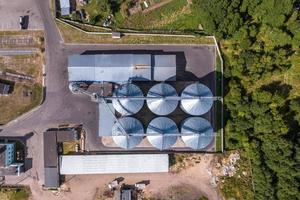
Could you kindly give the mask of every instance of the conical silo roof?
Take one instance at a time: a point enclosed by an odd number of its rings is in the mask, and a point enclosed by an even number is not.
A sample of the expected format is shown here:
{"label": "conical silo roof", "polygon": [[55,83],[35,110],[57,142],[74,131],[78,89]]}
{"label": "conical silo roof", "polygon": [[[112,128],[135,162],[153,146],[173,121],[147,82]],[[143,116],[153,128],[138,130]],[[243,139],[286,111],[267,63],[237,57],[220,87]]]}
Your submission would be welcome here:
{"label": "conical silo roof", "polygon": [[[213,99],[209,97],[213,97],[213,95],[210,89],[206,86],[202,84],[198,83],[193,83],[185,88],[182,93],[181,96],[183,98],[181,101],[181,106],[182,110],[191,115],[200,115],[204,114],[210,110],[213,104]],[[194,98],[192,99],[184,99],[185,98]]]}
{"label": "conical silo roof", "polygon": [[153,97],[153,99],[147,99],[147,104],[150,110],[154,113],[158,115],[167,115],[174,111],[178,105],[178,100],[168,99],[165,98],[168,97],[176,97],[178,96],[176,91],[175,88],[168,84],[164,83],[160,83],[155,85],[148,91],[147,97],[149,97],[149,98]]}
{"label": "conical silo roof", "polygon": [[[113,106],[121,115],[126,116],[135,114],[143,107],[144,101],[143,99],[142,99],[120,98],[122,99],[114,99],[112,102]],[[121,86],[114,90],[113,95],[113,97],[143,97],[143,93],[139,87],[133,84],[128,83],[128,84],[121,85]]]}
{"label": "conical silo roof", "polygon": [[191,117],[186,119],[183,123],[181,128],[181,132],[182,136],[181,137],[186,146],[196,150],[198,150],[202,149],[206,147],[212,142],[214,135],[213,129],[210,122],[203,118],[199,117]]}
{"label": "conical silo roof", "polygon": [[131,117],[123,117],[125,118],[120,118],[114,125],[112,129],[112,137],[115,143],[120,147],[126,149],[130,149],[135,147],[142,141],[144,134],[144,130],[143,126],[141,122],[135,118]]}
{"label": "conical silo roof", "polygon": [[170,149],[171,146],[175,144],[178,137],[179,132],[177,126],[174,121],[166,117],[157,117],[150,122],[147,128],[147,132],[146,133],[148,141],[156,148],[162,150]]}

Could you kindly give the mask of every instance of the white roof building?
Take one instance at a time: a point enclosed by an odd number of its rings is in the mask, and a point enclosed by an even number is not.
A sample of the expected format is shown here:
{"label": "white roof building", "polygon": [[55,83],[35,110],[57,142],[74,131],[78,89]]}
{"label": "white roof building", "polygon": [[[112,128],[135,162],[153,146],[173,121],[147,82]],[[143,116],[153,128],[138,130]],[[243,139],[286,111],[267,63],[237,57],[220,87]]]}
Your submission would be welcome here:
{"label": "white roof building", "polygon": [[169,165],[169,161],[168,154],[128,154],[124,155],[65,155],[60,157],[60,174],[66,175],[71,174],[100,174],[123,173],[149,173],[168,172]]}
{"label": "white roof building", "polygon": [[67,15],[71,14],[70,13],[71,6],[70,5],[70,0],[60,0],[60,4],[61,14],[62,16]]}

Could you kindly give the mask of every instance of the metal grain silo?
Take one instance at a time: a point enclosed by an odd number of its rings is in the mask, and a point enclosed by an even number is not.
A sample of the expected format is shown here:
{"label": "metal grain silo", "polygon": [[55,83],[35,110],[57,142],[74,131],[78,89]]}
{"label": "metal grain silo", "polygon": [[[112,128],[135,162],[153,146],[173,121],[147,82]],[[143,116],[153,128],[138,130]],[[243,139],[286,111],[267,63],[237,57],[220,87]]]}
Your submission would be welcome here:
{"label": "metal grain silo", "polygon": [[147,99],[147,104],[150,110],[154,113],[158,115],[167,115],[174,111],[178,105],[178,100],[176,99],[168,99],[168,97],[178,97],[177,93],[175,89],[175,88],[168,84],[164,83],[160,83],[155,85],[148,91],[147,97],[150,99]]}
{"label": "metal grain silo", "polygon": [[210,122],[203,118],[199,117],[190,117],[185,120],[182,124],[181,131],[182,136],[181,137],[186,146],[196,150],[200,150],[203,149],[209,145],[213,140],[214,136],[214,132]]}
{"label": "metal grain silo", "polygon": [[181,101],[181,106],[182,110],[191,115],[202,115],[204,114],[210,110],[213,104],[213,95],[210,89],[206,86],[202,84],[198,83],[193,83],[185,88],[182,93],[181,96],[182,100]]}
{"label": "metal grain silo", "polygon": [[126,149],[130,149],[135,147],[142,141],[144,134],[144,130],[143,126],[141,122],[135,118],[131,117],[123,117],[125,118],[120,118],[114,125],[112,129],[112,137],[114,142],[120,147]]}
{"label": "metal grain silo", "polygon": [[177,126],[174,121],[166,117],[157,117],[150,122],[147,128],[146,134],[147,136],[148,141],[156,148],[162,150],[170,149],[171,146],[175,144],[178,137],[179,132]]}
{"label": "metal grain silo", "polygon": [[[143,93],[139,87],[133,84],[127,83],[129,84],[126,84],[122,85],[114,90],[113,95],[116,99],[113,99],[112,103],[117,112],[119,112],[121,115],[126,116],[135,114],[143,107],[144,101],[143,99],[134,99],[129,97],[143,97]],[[120,96],[120,99],[116,98]]]}

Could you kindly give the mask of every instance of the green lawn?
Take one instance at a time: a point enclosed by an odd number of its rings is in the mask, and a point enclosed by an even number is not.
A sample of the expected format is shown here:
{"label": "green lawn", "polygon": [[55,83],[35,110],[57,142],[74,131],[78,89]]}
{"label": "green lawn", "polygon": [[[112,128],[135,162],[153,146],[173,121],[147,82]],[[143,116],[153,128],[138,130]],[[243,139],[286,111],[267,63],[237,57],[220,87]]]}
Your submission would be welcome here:
{"label": "green lawn", "polygon": [[90,22],[92,24],[98,25],[102,25],[103,20],[109,15],[110,15],[110,9],[107,4],[103,3],[106,1],[102,0],[90,0],[90,2],[82,7],[86,12],[89,16]]}
{"label": "green lawn", "polygon": [[4,187],[0,187],[0,199],[3,200],[25,200],[29,199],[30,193],[30,189],[28,187],[14,188]]}
{"label": "green lawn", "polygon": [[174,0],[169,3],[163,6],[149,12],[145,13],[140,12],[133,15],[125,18],[122,24],[117,24],[118,27],[126,28],[147,30],[150,29],[162,29],[166,28],[166,26],[170,24],[170,25],[178,20],[178,16],[179,16],[190,13],[191,12],[186,0]]}
{"label": "green lawn", "polygon": [[[2,79],[10,81],[15,83],[13,88],[13,92],[7,96],[0,96],[0,124],[4,124],[14,119],[22,114],[27,112],[41,103],[43,95],[42,94],[42,66],[44,62],[44,58],[43,51],[38,52],[38,53],[30,55],[22,55],[4,56],[0,56],[0,70],[3,71],[32,76],[35,79],[31,81],[17,81],[8,77],[0,77]],[[24,38],[30,37],[33,42],[28,45],[22,44],[21,48],[22,47],[35,47],[40,49],[44,48],[43,32],[39,31],[0,31],[0,37],[13,39]],[[8,48],[20,48],[19,44],[3,45],[3,47]]]}
{"label": "green lawn", "polygon": [[170,37],[158,36],[125,36],[120,39],[112,39],[112,36],[110,34],[106,35],[102,35],[88,34],[78,30],[59,21],[57,21],[58,28],[59,28],[66,43],[70,43],[74,42],[79,43],[93,43],[93,44],[97,43],[106,44],[214,44],[214,41],[210,38],[202,36],[192,37],[180,37],[174,36]]}
{"label": "green lawn", "polygon": [[[192,33],[199,30],[199,17],[198,10],[192,6],[194,4],[188,4],[186,0],[172,0],[161,6],[155,9],[144,12],[141,11],[130,16],[128,16],[127,11],[127,2],[124,2],[116,8],[111,8],[108,3],[104,0],[92,0],[87,4],[76,9],[84,9],[89,19],[87,22],[92,25],[101,26],[107,16],[113,12],[114,16],[114,24],[111,25],[113,29],[118,30],[128,29],[144,31],[155,32],[183,32]],[[152,3],[156,1],[157,0],[153,0]]]}

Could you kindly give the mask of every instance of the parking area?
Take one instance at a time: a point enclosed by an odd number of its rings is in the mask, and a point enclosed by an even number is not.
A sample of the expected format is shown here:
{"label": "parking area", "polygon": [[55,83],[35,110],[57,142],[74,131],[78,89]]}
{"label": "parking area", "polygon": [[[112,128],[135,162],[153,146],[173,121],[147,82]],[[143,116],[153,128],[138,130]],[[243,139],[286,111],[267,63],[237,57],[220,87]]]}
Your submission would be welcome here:
{"label": "parking area", "polygon": [[35,0],[12,0],[8,1],[4,0],[0,0],[0,11],[1,15],[0,20],[0,29],[3,30],[19,30],[20,28],[20,16],[26,16],[25,18],[28,24],[28,29],[34,30],[39,29],[43,29],[43,25],[41,17],[38,11],[38,8],[36,3]]}

